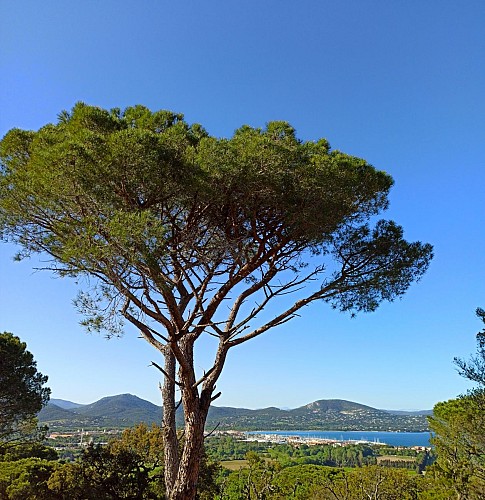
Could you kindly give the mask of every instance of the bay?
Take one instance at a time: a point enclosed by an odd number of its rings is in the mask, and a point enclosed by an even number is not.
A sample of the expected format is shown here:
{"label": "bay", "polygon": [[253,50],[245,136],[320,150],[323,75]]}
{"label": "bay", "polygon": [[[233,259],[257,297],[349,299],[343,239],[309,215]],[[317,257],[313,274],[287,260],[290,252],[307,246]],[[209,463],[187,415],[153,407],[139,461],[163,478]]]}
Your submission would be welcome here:
{"label": "bay", "polygon": [[313,431],[256,431],[246,432],[250,435],[262,434],[267,435],[274,435],[284,437],[296,436],[308,439],[314,438],[319,439],[328,439],[340,441],[366,441],[395,446],[404,446],[408,447],[415,446],[431,446],[429,440],[432,435],[428,432],[390,432],[368,431]]}

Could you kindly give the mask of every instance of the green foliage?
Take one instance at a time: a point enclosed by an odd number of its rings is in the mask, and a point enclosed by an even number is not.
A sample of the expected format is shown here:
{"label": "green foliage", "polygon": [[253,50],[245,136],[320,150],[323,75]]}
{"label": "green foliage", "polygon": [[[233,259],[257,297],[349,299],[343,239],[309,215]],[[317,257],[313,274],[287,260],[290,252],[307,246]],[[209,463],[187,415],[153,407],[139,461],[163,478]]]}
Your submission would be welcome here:
{"label": "green foliage", "polygon": [[472,491],[477,491],[481,494],[485,494],[485,391],[481,389],[463,397],[436,404],[433,416],[429,418],[430,426],[435,435],[432,441],[436,448],[437,458],[435,466],[436,474],[452,487],[457,494],[466,494],[470,495]]}
{"label": "green foliage", "polygon": [[[455,363],[458,367],[460,374],[465,377],[477,383],[485,389],[485,328],[476,334],[477,346],[477,351],[476,355],[472,356],[469,361],[458,358],[454,358]],[[481,308],[476,308],[476,315],[482,322],[485,326],[485,311]]]}
{"label": "green foliage", "polygon": [[[144,463],[142,458],[135,452],[129,449],[121,447],[114,449],[108,446],[90,445],[83,454],[77,469],[70,467],[67,473],[61,473],[55,474],[48,486],[58,493],[69,494],[69,498],[76,494],[85,495],[89,498],[103,498],[107,499],[130,498],[155,498],[148,494],[150,480],[149,473],[152,469],[149,465]],[[65,484],[66,477],[75,479],[69,484]]]}
{"label": "green foliage", "polygon": [[[48,480],[48,488],[61,499],[75,499],[104,500],[125,498],[130,499],[152,499],[165,498],[165,489],[163,479],[163,437],[161,427],[154,425],[150,428],[143,424],[123,431],[120,438],[111,440],[107,445],[89,445],[76,462],[59,465]],[[213,499],[217,491],[216,478],[220,468],[204,456],[202,460],[197,499],[204,500]]]}
{"label": "green foliage", "polygon": [[245,457],[248,463],[248,467],[232,473],[224,480],[221,486],[222,492],[222,498],[233,499],[244,498],[250,500],[273,498],[281,490],[274,478],[279,474],[281,467],[277,462],[268,462],[259,457],[255,452],[248,452]]}
{"label": "green foliage", "polygon": [[0,334],[0,448],[8,442],[35,436],[37,429],[35,416],[48,401],[51,390],[43,386],[47,381],[47,377],[38,372],[33,356],[27,349],[25,343],[11,333],[5,332]]}
{"label": "green foliage", "polygon": [[72,463],[68,462],[57,467],[50,476],[47,483],[49,491],[54,495],[56,499],[62,500],[66,499],[79,500],[90,500],[92,494],[97,494],[96,490],[88,481],[84,476],[82,467],[78,462]]}
{"label": "green foliage", "polygon": [[278,486],[279,492],[276,498],[282,499],[289,498],[304,500],[315,498],[322,490],[324,485],[336,476],[341,476],[345,473],[341,470],[315,465],[297,465],[282,469],[275,480]]}
{"label": "green foliage", "polygon": [[[52,267],[61,274],[77,275],[85,273],[99,277],[106,286],[92,299],[80,299],[78,305],[89,317],[85,325],[94,329],[107,328],[110,333],[119,332],[120,324],[113,316],[118,307],[112,290],[136,290],[142,278],[159,291],[173,287],[172,267],[167,257],[174,254],[179,262],[188,259],[199,267],[205,261],[222,270],[235,261],[242,267],[261,251],[261,244],[287,268],[298,270],[306,251],[321,254],[331,253],[337,261],[345,262],[345,279],[326,300],[344,310],[374,310],[381,300],[390,300],[403,293],[412,280],[422,275],[431,257],[431,246],[417,243],[409,244],[402,239],[402,229],[391,222],[380,221],[373,230],[363,222],[387,207],[387,195],[393,181],[390,176],[358,158],[330,149],[327,141],[303,142],[296,138],[294,129],[285,122],[271,122],[264,130],[243,126],[229,139],[212,138],[198,125],[187,125],[181,115],[165,111],[153,113],[141,106],[109,111],[79,103],[68,113],[63,111],[57,125],[47,125],[36,132],[12,129],[0,143],[0,229],[4,238],[21,244],[23,256],[36,252],[46,252],[53,258]],[[113,314],[99,313],[103,303]],[[171,273],[160,273],[168,264]]]}
{"label": "green foliage", "polygon": [[205,444],[206,453],[211,458],[217,461],[232,460],[242,460],[248,452],[252,451],[261,455],[274,445],[270,443],[253,441],[241,441],[228,436],[218,436],[206,439]]}
{"label": "green foliage", "polygon": [[375,463],[376,451],[370,447],[365,445],[336,446],[330,445],[319,445],[308,447],[301,447],[297,448],[288,445],[276,447],[269,451],[271,457],[277,459],[285,466],[291,466],[301,464],[309,464],[322,465],[334,467],[356,467]]}
{"label": "green foliage", "polygon": [[418,494],[417,480],[415,476],[410,476],[406,471],[395,469],[384,468],[377,466],[372,466],[363,468],[353,469],[347,476],[348,480],[343,485],[341,480],[338,485],[335,483],[327,488],[335,487],[346,494],[349,500],[359,500],[363,498],[394,500],[417,500]]}
{"label": "green foliage", "polygon": [[248,468],[235,472],[230,473],[223,481],[221,486],[222,492],[219,498],[230,500],[249,499],[266,499],[283,500],[292,498],[303,500],[361,500],[365,499],[378,500],[417,500],[424,491],[424,484],[422,479],[416,475],[412,476],[406,471],[375,466],[369,466],[347,470],[314,465],[299,465],[280,469],[278,465],[248,454],[249,464]]}
{"label": "green foliage", "polygon": [[63,498],[115,499],[124,498],[158,498],[163,496],[163,476],[162,472],[163,440],[161,429],[154,425],[150,428],[143,424],[124,431],[119,439],[113,439],[105,446],[91,444],[85,449],[77,462],[65,464],[57,469],[49,480],[49,488]]}
{"label": "green foliage", "polygon": [[109,446],[109,450],[113,453],[118,453],[123,451],[136,453],[141,459],[145,465],[154,468],[163,465],[163,433],[161,427],[154,424],[149,428],[146,424],[139,424],[137,426],[124,430],[120,438],[110,441]]}
{"label": "green foliage", "polygon": [[5,462],[14,461],[25,458],[37,458],[52,461],[57,460],[58,456],[57,452],[53,448],[46,446],[40,442],[36,441],[25,442],[20,442],[14,443],[9,446],[4,448],[3,454],[0,454],[0,460]]}
{"label": "green foliage", "polygon": [[[362,457],[370,457],[379,450],[358,445],[343,448],[328,446],[301,446],[297,448],[286,445],[274,445],[271,450],[266,446],[266,457],[261,457],[252,451],[246,453],[246,468],[234,472],[222,471],[213,459],[203,457],[197,495],[198,500],[233,499],[305,499],[359,500],[370,498],[384,500],[445,499],[446,488],[434,476],[431,469],[424,479],[416,475],[412,476],[406,471],[377,467],[359,466],[347,469],[317,465],[303,460],[322,460],[321,452],[334,451],[334,457],[347,457],[350,463],[357,452]],[[154,426],[150,428],[143,424],[124,431],[121,436],[104,446],[90,445],[74,463],[61,463],[54,461],[56,453],[40,445],[30,447],[32,453],[41,458],[20,458],[20,455],[4,457],[10,461],[0,462],[0,498],[11,499],[81,500],[116,499],[165,499],[162,464],[163,442],[161,428]],[[224,437],[207,439],[209,457],[238,453],[258,443],[237,442]],[[396,452],[394,448],[382,448],[385,453]],[[28,453],[24,447],[23,456]]]}
{"label": "green foliage", "polygon": [[[479,384],[478,387],[455,399],[439,403],[434,407],[433,416],[429,418],[430,428],[435,434],[432,441],[436,448],[437,459],[432,471],[433,475],[440,486],[439,490],[451,489],[459,498],[476,499],[484,498],[485,494],[485,329],[477,333],[477,354],[467,361],[458,358],[454,360],[459,369],[461,375]],[[485,325],[485,311],[479,307],[475,312]]]}
{"label": "green foliage", "polygon": [[[286,499],[290,498],[303,499],[361,500],[367,498],[385,500],[413,500],[419,498],[430,498],[441,489],[438,481],[431,475],[425,479],[415,472],[421,471],[429,464],[431,456],[427,453],[419,453],[414,450],[390,447],[355,445],[342,447],[329,445],[301,446],[281,445],[266,443],[236,442],[230,444],[230,437],[208,439],[207,448],[209,455],[217,457],[239,456],[245,447],[250,450],[254,445],[261,445],[264,453],[259,455],[252,451],[247,452],[246,461],[241,461],[241,467],[231,467],[232,472],[226,471],[221,477],[221,499],[257,498],[278,499]],[[374,465],[379,458],[379,466]],[[381,462],[380,457],[388,459]]]}
{"label": "green foliage", "polygon": [[307,464],[334,467],[360,467],[368,465],[384,465],[389,467],[404,468],[421,471],[433,461],[433,454],[428,452],[418,452],[412,449],[378,445],[352,444],[341,446],[336,446],[332,444],[305,445],[295,446],[288,444],[278,444],[266,442],[242,441],[226,436],[209,438],[205,443],[207,455],[215,460],[221,461],[234,460],[242,460],[248,452],[256,453],[260,456],[278,463],[284,468]]}
{"label": "green foliage", "polygon": [[53,500],[57,498],[48,488],[47,483],[57,464],[54,462],[38,458],[24,458],[16,461],[6,462],[0,462],[0,498],[7,500]]}
{"label": "green foliage", "polygon": [[219,463],[208,458],[204,453],[201,458],[198,482],[196,498],[198,500],[212,500],[216,497],[220,490],[217,479],[221,473],[221,467]]}

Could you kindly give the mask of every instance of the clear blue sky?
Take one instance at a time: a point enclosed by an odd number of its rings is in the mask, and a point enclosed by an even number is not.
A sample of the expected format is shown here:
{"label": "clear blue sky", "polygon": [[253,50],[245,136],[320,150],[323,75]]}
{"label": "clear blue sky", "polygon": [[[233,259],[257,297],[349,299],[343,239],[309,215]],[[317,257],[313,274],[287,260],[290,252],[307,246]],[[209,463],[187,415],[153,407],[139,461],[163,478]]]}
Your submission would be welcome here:
{"label": "clear blue sky", "polygon": [[[0,10],[0,136],[13,127],[37,129],[80,100],[107,108],[140,104],[184,113],[188,121],[202,123],[212,135],[227,136],[241,125],[263,126],[269,120],[288,120],[302,139],[327,138],[333,147],[363,158],[395,177],[388,216],[404,226],[407,239],[427,241],[435,246],[435,258],[427,275],[398,302],[383,305],[377,312],[352,319],[315,303],[299,318],[232,351],[218,388],[223,393],[217,405],[253,407],[276,406],[296,407],[318,399],[339,398],[388,409],[423,409],[464,392],[470,385],[458,376],[452,362],[454,356],[466,357],[475,350],[475,334],[481,327],[473,312],[477,306],[485,307],[485,169],[485,2],[481,0],[334,1],[320,0],[213,1],[203,2],[85,0],[81,2],[19,0],[2,3]],[[130,329],[122,339],[109,341],[83,331],[71,302],[77,291],[73,282],[32,270],[38,261],[13,262],[14,247],[4,244],[0,246],[0,330],[12,331],[28,343],[41,371],[48,375],[53,396],[87,404],[103,396],[129,392],[159,404],[158,373],[147,365],[158,355]],[[208,357],[203,347],[198,363],[203,369]]]}

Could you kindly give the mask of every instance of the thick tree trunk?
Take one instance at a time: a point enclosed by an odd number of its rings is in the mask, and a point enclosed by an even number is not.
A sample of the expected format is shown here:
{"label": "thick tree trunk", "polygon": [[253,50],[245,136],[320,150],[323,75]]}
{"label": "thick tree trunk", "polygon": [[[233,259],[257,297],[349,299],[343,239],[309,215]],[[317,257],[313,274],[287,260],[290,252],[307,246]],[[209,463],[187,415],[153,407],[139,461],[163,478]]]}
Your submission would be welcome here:
{"label": "thick tree trunk", "polygon": [[173,490],[176,482],[179,465],[179,451],[176,430],[175,380],[175,374],[176,366],[175,357],[170,349],[167,345],[164,350],[165,364],[164,368],[166,373],[162,389],[163,415],[164,456],[164,478],[167,493]]}
{"label": "thick tree trunk", "polygon": [[189,363],[179,367],[179,380],[181,389],[185,423],[183,439],[183,449],[179,457],[177,475],[173,486],[169,489],[166,482],[168,500],[193,500],[196,495],[201,460],[203,455],[204,435],[205,425],[211,400],[212,388],[205,388],[200,395],[197,386],[193,369],[193,345],[189,342],[182,345],[183,356]]}
{"label": "thick tree trunk", "polygon": [[187,415],[186,420],[183,451],[180,458],[177,477],[173,489],[167,497],[170,500],[191,500],[195,498],[199,474],[200,464],[203,452],[204,430],[207,413],[196,409],[194,412]]}

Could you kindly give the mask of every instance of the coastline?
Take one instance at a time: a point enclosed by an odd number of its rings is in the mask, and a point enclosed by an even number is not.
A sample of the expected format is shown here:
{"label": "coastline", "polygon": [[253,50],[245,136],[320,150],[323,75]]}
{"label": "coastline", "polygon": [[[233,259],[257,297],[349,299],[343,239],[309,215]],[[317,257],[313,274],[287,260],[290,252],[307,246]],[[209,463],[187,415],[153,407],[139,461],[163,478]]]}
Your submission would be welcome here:
{"label": "coastline", "polygon": [[430,440],[431,432],[410,432],[388,431],[319,431],[315,430],[305,431],[273,431],[261,430],[259,431],[248,431],[243,433],[247,440],[255,440],[278,443],[286,443],[295,445],[304,444],[310,445],[323,444],[331,444],[337,446],[343,446],[353,444],[380,445],[426,448],[431,448]]}

